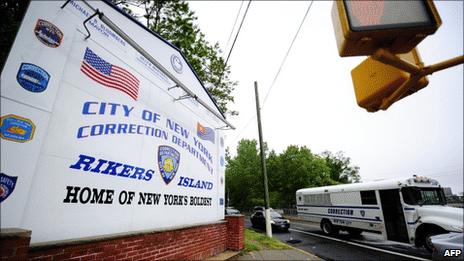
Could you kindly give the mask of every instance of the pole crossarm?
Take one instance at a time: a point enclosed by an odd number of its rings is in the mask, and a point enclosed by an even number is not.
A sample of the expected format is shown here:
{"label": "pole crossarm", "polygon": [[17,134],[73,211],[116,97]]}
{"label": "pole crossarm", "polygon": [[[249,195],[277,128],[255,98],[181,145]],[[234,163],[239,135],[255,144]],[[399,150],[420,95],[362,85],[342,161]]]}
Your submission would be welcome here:
{"label": "pole crossarm", "polygon": [[422,63],[418,66],[410,63],[404,60],[387,50],[380,47],[371,57],[378,61],[404,71],[410,74],[410,78],[405,82],[396,90],[388,97],[384,98],[381,105],[380,104],[380,109],[384,110],[388,109],[391,105],[399,99],[410,90],[416,86],[422,78],[435,72],[442,70],[464,63],[464,56],[458,56],[454,58],[450,59],[431,65],[423,67]]}
{"label": "pole crossarm", "polygon": [[428,66],[424,67],[423,69],[426,75],[429,75],[435,72],[445,69],[464,63],[464,56],[461,55],[454,58],[448,60]]}
{"label": "pole crossarm", "polygon": [[390,65],[397,68],[412,74],[420,73],[421,69],[421,68],[408,62],[403,60],[392,53],[386,49],[380,48],[372,55],[372,58],[385,64]]}
{"label": "pole crossarm", "polygon": [[198,97],[186,86],[180,81],[176,77],[157,61],[147,52],[139,45],[129,36],[106,16],[93,7],[86,1],[82,0],[82,2],[94,12],[97,13],[101,21],[104,23],[117,34],[128,43],[136,50],[148,60],[157,67],[171,80],[179,87],[185,91],[187,95],[192,97],[200,104],[224,123],[232,129],[236,128],[224,118],[224,117]]}

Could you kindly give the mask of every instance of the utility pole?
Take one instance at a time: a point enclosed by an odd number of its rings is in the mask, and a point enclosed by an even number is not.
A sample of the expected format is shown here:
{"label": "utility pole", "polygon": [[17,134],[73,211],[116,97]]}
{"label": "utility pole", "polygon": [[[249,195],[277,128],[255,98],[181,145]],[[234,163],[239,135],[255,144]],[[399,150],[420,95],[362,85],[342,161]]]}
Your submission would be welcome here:
{"label": "utility pole", "polygon": [[258,92],[257,83],[255,80],[254,84],[256,101],[257,119],[259,135],[260,151],[261,157],[261,161],[263,176],[264,189],[265,209],[266,236],[271,237],[272,237],[272,230],[270,220],[269,197],[268,189],[267,170],[266,172],[265,154],[262,133],[261,121],[259,101],[259,97]]}

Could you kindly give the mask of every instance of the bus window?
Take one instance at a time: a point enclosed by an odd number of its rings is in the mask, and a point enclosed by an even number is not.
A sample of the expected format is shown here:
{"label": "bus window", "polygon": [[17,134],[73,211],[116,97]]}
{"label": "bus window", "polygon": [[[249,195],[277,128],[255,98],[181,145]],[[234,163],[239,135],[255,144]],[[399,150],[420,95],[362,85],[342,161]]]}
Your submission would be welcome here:
{"label": "bus window", "polygon": [[401,190],[402,191],[403,199],[406,204],[415,205],[445,205],[446,203],[443,191],[439,188],[426,188],[410,187],[406,187]]}
{"label": "bus window", "polygon": [[368,191],[360,191],[361,197],[361,199],[362,205],[377,205],[377,202],[375,192],[374,190],[370,190]]}

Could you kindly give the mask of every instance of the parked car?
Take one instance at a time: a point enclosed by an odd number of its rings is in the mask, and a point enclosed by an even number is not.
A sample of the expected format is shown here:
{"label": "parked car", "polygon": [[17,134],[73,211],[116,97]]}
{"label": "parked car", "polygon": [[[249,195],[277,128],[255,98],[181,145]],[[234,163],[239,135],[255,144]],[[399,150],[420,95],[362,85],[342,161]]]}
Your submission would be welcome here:
{"label": "parked car", "polygon": [[[290,221],[281,216],[280,214],[275,211],[271,209],[270,213],[272,230],[284,231],[288,232],[288,230],[290,226]],[[265,216],[264,211],[260,210],[258,210],[253,213],[250,218],[251,224],[252,222],[252,227],[260,228],[264,228],[265,230]]]}
{"label": "parked car", "polygon": [[240,211],[232,207],[226,207],[225,210],[225,215],[235,215],[240,214]]}
{"label": "parked car", "polygon": [[449,233],[445,234],[442,234],[429,237],[430,242],[429,242],[432,246],[433,251],[432,258],[434,260],[462,260],[464,248],[463,245],[464,245],[463,241],[464,241],[463,233]]}

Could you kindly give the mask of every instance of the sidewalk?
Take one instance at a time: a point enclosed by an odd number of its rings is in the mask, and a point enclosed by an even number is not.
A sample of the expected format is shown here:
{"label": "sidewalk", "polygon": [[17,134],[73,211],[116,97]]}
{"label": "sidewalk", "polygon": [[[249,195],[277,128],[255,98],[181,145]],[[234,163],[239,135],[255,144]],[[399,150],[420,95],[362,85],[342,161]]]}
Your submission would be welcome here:
{"label": "sidewalk", "polygon": [[314,255],[299,249],[295,249],[285,250],[265,250],[249,252],[249,253],[245,255],[232,257],[232,258],[228,260],[322,260],[322,259]]}

